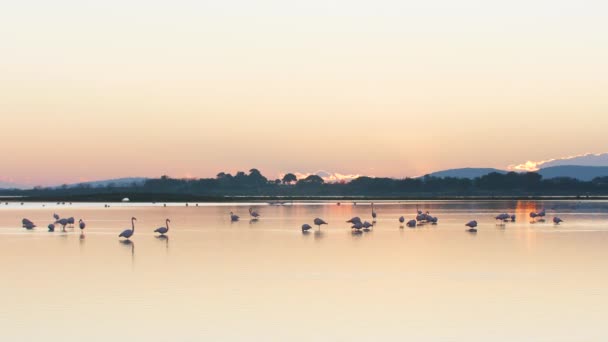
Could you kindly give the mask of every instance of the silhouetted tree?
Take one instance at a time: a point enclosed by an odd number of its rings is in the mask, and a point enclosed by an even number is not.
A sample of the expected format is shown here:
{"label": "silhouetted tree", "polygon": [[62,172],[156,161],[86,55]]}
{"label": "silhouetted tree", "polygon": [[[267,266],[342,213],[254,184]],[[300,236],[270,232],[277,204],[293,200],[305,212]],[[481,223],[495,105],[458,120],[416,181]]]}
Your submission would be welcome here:
{"label": "silhouetted tree", "polygon": [[296,175],[292,173],[288,173],[284,175],[282,179],[283,184],[289,184],[295,182],[299,181],[298,180]]}

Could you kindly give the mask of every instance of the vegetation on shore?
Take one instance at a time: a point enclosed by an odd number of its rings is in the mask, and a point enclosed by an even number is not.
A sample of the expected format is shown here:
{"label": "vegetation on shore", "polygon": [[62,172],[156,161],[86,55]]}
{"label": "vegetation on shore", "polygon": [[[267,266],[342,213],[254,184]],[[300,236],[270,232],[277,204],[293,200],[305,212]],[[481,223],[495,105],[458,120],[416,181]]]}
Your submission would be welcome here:
{"label": "vegetation on shore", "polygon": [[21,196],[29,200],[54,200],[69,199],[73,201],[115,201],[127,196],[133,201],[212,201],[268,198],[266,199],[355,198],[363,197],[392,199],[439,198],[451,198],[474,197],[481,198],[508,197],[512,198],[558,196],[567,197],[595,197],[608,195],[608,177],[600,177],[588,182],[567,178],[543,179],[538,173],[509,173],[505,174],[493,173],[473,179],[424,177],[399,179],[385,178],[360,177],[350,182],[334,183],[326,183],[321,177],[314,175],[298,180],[294,174],[286,174],[282,179],[270,180],[265,177],[256,169],[251,169],[249,173],[239,172],[233,175],[221,171],[215,178],[187,179],[174,179],[166,176],[156,179],[149,179],[143,183],[117,187],[111,184],[105,187],[94,187],[83,185],[70,187],[46,188],[39,187],[29,190],[1,190],[0,196]]}

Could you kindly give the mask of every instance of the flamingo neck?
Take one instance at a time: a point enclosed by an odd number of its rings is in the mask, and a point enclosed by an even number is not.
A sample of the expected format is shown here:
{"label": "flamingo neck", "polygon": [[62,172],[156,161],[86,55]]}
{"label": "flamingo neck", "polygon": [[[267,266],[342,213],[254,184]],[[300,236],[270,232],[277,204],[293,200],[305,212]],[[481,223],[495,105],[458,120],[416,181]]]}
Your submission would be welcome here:
{"label": "flamingo neck", "polygon": [[132,218],[132,229],[133,233],[135,229],[134,223],[134,221]]}
{"label": "flamingo neck", "polygon": [[169,231],[169,220],[166,220],[166,223],[167,231]]}

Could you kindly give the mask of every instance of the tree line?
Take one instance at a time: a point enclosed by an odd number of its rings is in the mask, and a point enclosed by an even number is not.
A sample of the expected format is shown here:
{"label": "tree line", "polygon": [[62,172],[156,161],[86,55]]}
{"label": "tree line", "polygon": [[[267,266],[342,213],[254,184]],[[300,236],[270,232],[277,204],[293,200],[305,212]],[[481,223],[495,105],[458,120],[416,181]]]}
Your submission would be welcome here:
{"label": "tree line", "polygon": [[608,177],[601,177],[587,182],[569,178],[543,179],[541,175],[533,172],[523,173],[510,172],[505,174],[493,173],[473,179],[425,176],[418,178],[405,178],[401,179],[369,177],[363,176],[346,183],[326,183],[320,176],[312,175],[299,179],[291,172],[278,179],[269,179],[256,169],[252,169],[247,172],[240,171],[233,175],[225,172],[219,172],[215,178],[179,179],[163,176],[159,178],[146,180],[143,184],[132,184],[120,186],[110,185],[102,188],[85,186],[50,188],[37,188],[29,190],[0,190],[0,195],[11,196],[23,196],[35,198],[55,198],[68,196],[81,197],[89,199],[102,198],[114,195],[125,196],[129,195],[146,200],[157,197],[161,199],[216,198],[235,196],[285,196],[290,197],[325,196],[424,197],[461,196],[597,196],[608,195]]}

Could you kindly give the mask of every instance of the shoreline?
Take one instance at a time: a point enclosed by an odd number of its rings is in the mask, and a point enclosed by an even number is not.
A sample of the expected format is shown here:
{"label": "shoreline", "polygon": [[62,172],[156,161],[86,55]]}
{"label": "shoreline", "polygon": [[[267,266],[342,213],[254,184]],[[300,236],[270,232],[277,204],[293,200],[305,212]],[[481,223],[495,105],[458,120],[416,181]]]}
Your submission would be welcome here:
{"label": "shoreline", "polygon": [[608,200],[608,196],[578,196],[548,195],[544,196],[534,195],[474,196],[205,196],[183,195],[140,195],[128,194],[120,195],[115,194],[111,195],[60,196],[0,196],[0,202],[49,202],[102,203],[106,202],[115,203],[122,202],[122,198],[130,198],[126,203],[151,203],[155,202],[178,203],[198,202],[203,203],[219,203],[257,202],[283,204],[293,202],[323,201],[342,202],[398,201],[496,201],[549,200],[574,200],[595,201]]}

